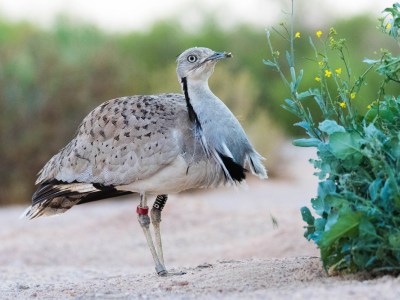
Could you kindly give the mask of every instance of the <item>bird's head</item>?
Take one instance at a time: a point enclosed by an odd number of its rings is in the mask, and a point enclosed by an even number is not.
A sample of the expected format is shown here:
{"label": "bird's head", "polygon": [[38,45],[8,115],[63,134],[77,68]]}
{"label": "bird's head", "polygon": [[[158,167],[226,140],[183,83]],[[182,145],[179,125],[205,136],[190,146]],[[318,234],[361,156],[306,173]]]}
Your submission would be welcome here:
{"label": "bird's head", "polygon": [[180,81],[185,78],[189,81],[193,81],[198,80],[207,81],[213,72],[215,64],[221,59],[226,58],[232,57],[231,53],[223,52],[216,52],[210,49],[202,47],[197,47],[188,49],[178,56],[177,61],[177,74]]}

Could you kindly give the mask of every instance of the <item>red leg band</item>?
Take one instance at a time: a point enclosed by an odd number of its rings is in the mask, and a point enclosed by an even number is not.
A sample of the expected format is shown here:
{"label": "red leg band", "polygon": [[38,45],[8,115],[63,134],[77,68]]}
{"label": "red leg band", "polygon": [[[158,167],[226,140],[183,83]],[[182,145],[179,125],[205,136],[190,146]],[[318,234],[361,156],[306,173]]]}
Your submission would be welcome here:
{"label": "red leg band", "polygon": [[148,210],[149,210],[147,206],[146,207],[142,207],[138,206],[136,212],[138,213],[136,214],[143,215],[148,215]]}

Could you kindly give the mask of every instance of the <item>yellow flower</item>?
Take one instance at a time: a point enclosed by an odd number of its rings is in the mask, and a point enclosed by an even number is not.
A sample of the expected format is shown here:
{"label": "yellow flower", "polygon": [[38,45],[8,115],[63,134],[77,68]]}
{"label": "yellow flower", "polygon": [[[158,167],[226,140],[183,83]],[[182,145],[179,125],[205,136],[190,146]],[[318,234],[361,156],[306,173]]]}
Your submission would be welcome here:
{"label": "yellow flower", "polygon": [[330,70],[325,70],[325,77],[329,77],[327,78],[331,77],[332,73]]}
{"label": "yellow flower", "polygon": [[316,35],[319,39],[321,37],[322,33],[321,29],[320,31],[319,29],[316,33]]}
{"label": "yellow flower", "polygon": [[386,24],[385,28],[387,29],[391,29],[392,25],[389,23],[387,24]]}
{"label": "yellow flower", "polygon": [[336,70],[335,68],[335,72],[338,76],[339,75],[342,73],[342,69],[341,68],[337,68]]}
{"label": "yellow flower", "polygon": [[371,109],[372,107],[373,106],[369,105],[368,104],[367,109]]}
{"label": "yellow flower", "polygon": [[356,98],[356,93],[354,92],[350,94],[350,99],[353,100]]}
{"label": "yellow flower", "polygon": [[295,38],[300,38],[301,37],[300,32],[296,32],[295,34]]}
{"label": "yellow flower", "polygon": [[322,79],[318,76],[316,76],[315,79],[315,81],[320,82],[321,80]]}
{"label": "yellow flower", "polygon": [[346,107],[346,103],[344,102],[340,102],[339,105],[341,108],[345,109]]}
{"label": "yellow flower", "polygon": [[324,66],[324,62],[323,61],[319,61],[318,64],[321,68],[322,67]]}

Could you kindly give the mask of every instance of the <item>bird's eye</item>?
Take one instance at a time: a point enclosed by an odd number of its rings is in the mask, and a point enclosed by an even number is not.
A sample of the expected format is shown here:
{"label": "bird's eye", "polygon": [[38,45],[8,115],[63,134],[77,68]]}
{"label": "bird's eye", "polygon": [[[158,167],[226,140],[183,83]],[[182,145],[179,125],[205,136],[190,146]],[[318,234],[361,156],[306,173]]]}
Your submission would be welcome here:
{"label": "bird's eye", "polygon": [[188,62],[193,63],[197,61],[197,56],[193,55],[189,55],[187,58]]}

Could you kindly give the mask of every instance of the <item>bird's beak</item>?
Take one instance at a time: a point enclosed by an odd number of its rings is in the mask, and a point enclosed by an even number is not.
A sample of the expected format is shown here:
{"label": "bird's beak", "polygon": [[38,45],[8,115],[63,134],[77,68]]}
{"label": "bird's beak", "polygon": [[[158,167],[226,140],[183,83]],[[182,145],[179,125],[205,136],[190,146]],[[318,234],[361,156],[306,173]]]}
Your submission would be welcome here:
{"label": "bird's beak", "polygon": [[206,59],[205,60],[204,62],[212,61],[221,59],[225,58],[229,58],[232,57],[232,54],[227,52],[216,52],[210,56]]}

